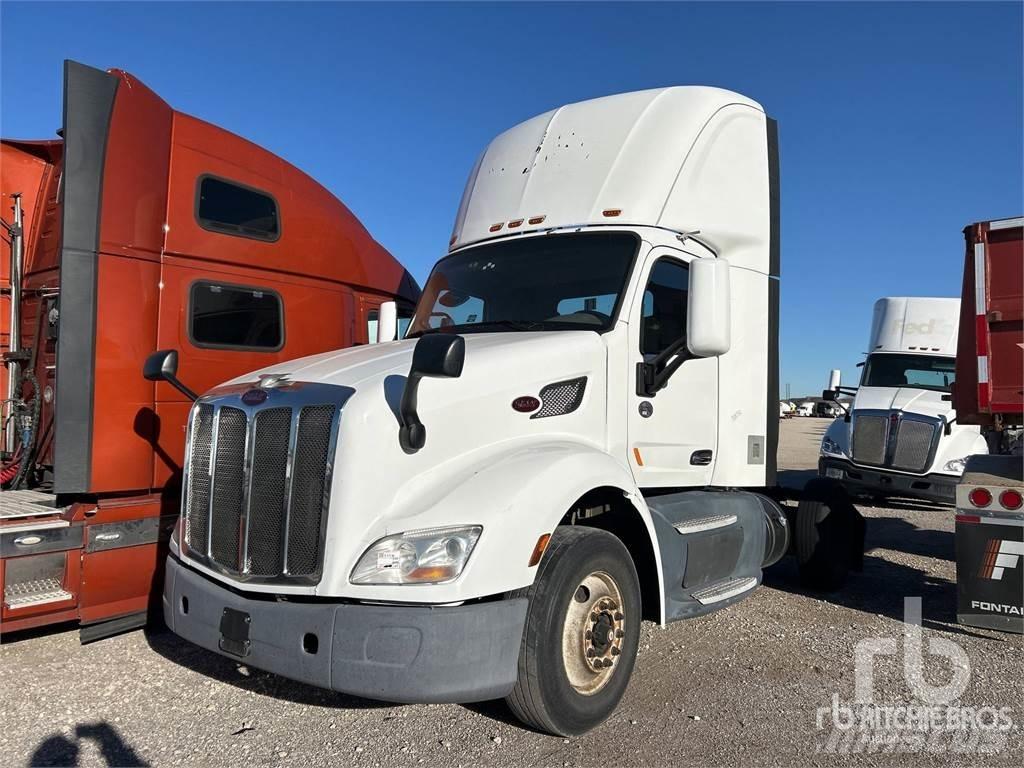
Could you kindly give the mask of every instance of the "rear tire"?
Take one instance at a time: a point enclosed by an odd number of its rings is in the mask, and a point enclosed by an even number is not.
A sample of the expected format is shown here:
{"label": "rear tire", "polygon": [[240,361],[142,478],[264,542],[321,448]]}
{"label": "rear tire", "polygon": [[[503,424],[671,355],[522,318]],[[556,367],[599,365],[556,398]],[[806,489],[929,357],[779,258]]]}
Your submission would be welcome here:
{"label": "rear tire", "polygon": [[616,708],[628,684],[636,657],[641,619],[640,585],[631,556],[619,539],[606,531],[586,527],[562,526],[556,529],[546,550],[533,585],[512,594],[529,598],[525,630],[520,652],[517,685],[505,700],[514,714],[526,724],[538,730],[562,736],[579,735],[603,722]]}
{"label": "rear tire", "polygon": [[864,526],[859,514],[850,502],[842,488],[830,481],[816,480],[808,483],[798,507],[794,535],[801,583],[808,588],[821,591],[835,591],[843,586],[851,569],[859,570],[864,538]]}

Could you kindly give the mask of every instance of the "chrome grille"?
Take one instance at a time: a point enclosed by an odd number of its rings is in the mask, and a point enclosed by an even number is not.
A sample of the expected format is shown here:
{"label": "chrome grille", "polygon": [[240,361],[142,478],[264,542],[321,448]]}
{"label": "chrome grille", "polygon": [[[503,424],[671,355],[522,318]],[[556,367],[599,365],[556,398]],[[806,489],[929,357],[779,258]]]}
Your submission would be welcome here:
{"label": "chrome grille", "polygon": [[940,419],[896,411],[871,411],[857,410],[852,415],[853,423],[851,452],[853,461],[858,464],[890,468],[901,471],[917,473],[925,472],[931,464],[938,442],[942,423]]}
{"label": "chrome grille", "polygon": [[855,414],[851,448],[853,460],[859,463],[878,465],[884,464],[887,446],[887,432],[888,416],[879,416],[859,415]]}
{"label": "chrome grille", "polygon": [[921,472],[927,469],[935,440],[938,436],[935,422],[907,418],[901,420],[897,434],[892,462],[894,468],[915,472]]}
{"label": "chrome grille", "polygon": [[294,579],[312,582],[320,573],[334,447],[340,410],[352,390],[328,385],[294,384],[271,391],[258,406],[246,405],[241,396],[252,389],[247,386],[223,391],[201,401],[192,412],[186,468],[185,519],[185,556],[243,580],[276,581]]}

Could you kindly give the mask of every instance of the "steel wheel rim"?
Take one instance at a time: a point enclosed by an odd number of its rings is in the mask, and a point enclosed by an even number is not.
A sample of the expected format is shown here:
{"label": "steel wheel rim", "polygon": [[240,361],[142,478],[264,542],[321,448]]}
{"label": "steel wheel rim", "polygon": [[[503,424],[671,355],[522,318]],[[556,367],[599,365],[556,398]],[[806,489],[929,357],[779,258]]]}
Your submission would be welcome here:
{"label": "steel wheel rim", "polygon": [[625,620],[621,590],[615,580],[605,571],[596,571],[583,578],[570,598],[563,626],[562,639],[563,664],[570,686],[581,695],[593,695],[605,687],[612,677],[622,658],[622,647],[625,636]]}

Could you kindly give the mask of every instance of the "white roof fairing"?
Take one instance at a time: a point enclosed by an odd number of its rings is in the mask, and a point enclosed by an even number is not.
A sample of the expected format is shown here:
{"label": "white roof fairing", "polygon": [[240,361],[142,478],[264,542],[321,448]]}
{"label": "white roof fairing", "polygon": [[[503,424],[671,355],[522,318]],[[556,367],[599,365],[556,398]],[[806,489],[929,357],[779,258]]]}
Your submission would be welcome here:
{"label": "white roof fairing", "polygon": [[[764,110],[756,102],[727,90],[698,86],[680,86],[621,94],[571,104],[527,120],[497,136],[482,153],[468,179],[454,227],[452,249],[507,233],[588,224],[661,226],[679,230],[700,228],[716,247],[734,242],[748,244],[768,234],[767,163]],[[738,206],[753,205],[746,223],[736,224]],[[604,210],[621,209],[620,216],[607,217]],[[530,226],[529,218],[542,216],[544,222]],[[510,230],[507,223],[522,219],[522,225]],[[721,221],[720,232],[708,230]],[[712,204],[700,201],[721,198]],[[490,229],[500,223],[497,233]]]}

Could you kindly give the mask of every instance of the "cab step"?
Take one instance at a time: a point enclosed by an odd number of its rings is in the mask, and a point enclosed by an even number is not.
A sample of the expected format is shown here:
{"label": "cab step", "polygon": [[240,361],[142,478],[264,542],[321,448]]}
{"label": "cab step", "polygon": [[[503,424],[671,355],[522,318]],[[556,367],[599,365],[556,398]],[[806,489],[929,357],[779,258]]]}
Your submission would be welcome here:
{"label": "cab step", "polygon": [[11,520],[59,514],[65,511],[68,507],[59,507],[56,502],[57,498],[56,494],[32,490],[0,491],[0,522]]}
{"label": "cab step", "polygon": [[692,597],[704,606],[720,602],[752,590],[758,583],[758,579],[754,577],[741,577],[719,582],[708,587],[693,592]]}
{"label": "cab step", "polygon": [[677,532],[684,535],[713,530],[729,526],[735,524],[739,518],[734,514],[718,514],[684,520],[673,525]]}
{"label": "cab step", "polygon": [[60,580],[55,578],[44,578],[36,580],[5,585],[4,594],[4,603],[11,610],[19,609],[71,599],[73,595],[62,587]]}

